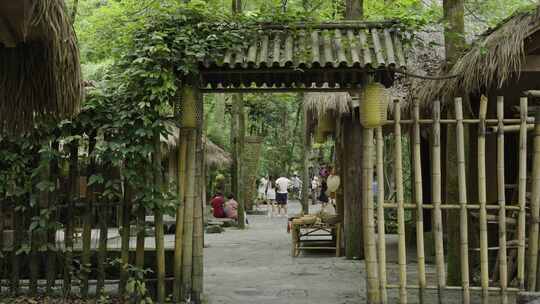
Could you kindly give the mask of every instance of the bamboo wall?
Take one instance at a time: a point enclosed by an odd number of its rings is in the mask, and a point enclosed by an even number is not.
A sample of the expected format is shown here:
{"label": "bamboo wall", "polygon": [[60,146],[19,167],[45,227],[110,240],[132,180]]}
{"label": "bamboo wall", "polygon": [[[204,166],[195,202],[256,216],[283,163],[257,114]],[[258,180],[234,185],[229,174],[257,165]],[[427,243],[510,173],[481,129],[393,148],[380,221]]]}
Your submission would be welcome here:
{"label": "bamboo wall", "polygon": [[[364,228],[368,303],[391,303],[389,292],[395,290],[400,303],[408,303],[412,294],[418,294],[419,304],[426,301],[425,295],[427,291],[437,291],[439,303],[443,303],[445,291],[461,291],[462,303],[471,303],[471,293],[479,294],[482,303],[489,303],[495,296],[503,303],[507,303],[510,295],[523,290],[536,291],[538,283],[537,277],[540,204],[540,120],[532,127],[535,120],[528,115],[528,98],[521,98],[519,105],[519,118],[512,118],[505,110],[505,100],[502,96],[488,102],[496,104],[496,116],[487,117],[488,99],[483,97],[480,102],[480,108],[477,118],[464,118],[462,98],[456,98],[450,106],[455,116],[441,119],[441,104],[438,100],[433,103],[431,117],[421,117],[418,104],[414,104],[411,119],[402,121],[400,103],[396,101],[394,105],[394,117],[380,128],[364,130],[365,142],[364,149],[365,159],[375,159],[375,165],[368,161],[363,162],[364,188],[364,217],[367,221]],[[450,204],[443,201],[443,146],[440,141],[443,128],[455,128],[457,146],[456,155],[458,161],[447,170],[456,170],[458,176],[459,202]],[[447,285],[446,242],[445,221],[459,221],[459,241],[461,284],[454,286]],[[394,171],[396,197],[394,201],[384,201],[384,186],[377,186],[379,193],[371,193],[371,186],[374,179],[383,185],[385,172],[383,160],[384,148],[383,129],[393,135]],[[405,202],[403,192],[404,182],[403,178],[402,129],[410,130],[413,178],[413,198]],[[397,262],[387,262],[388,237],[385,233],[385,212],[389,209],[397,210]],[[466,149],[467,130],[477,130],[476,160],[467,160]],[[515,170],[517,195],[509,195],[505,170]],[[431,214],[433,244],[425,241],[424,213]],[[405,214],[411,214],[416,228],[415,235],[406,235]],[[430,154],[427,158],[421,151],[422,134],[429,134]],[[496,167],[496,183],[487,184],[486,167]],[[505,146],[505,131],[518,138],[519,144],[513,147]],[[434,252],[434,265],[430,265],[433,274],[428,276],[426,269],[426,252]],[[410,261],[411,250],[407,250],[407,238],[416,239],[414,262]],[[496,150],[486,150],[486,138],[496,141]],[[424,193],[423,181],[430,180],[432,193]],[[389,278],[387,272],[390,268],[398,273],[398,278]],[[455,219],[446,216],[450,210],[456,210],[458,215]],[[496,194],[496,202],[487,200],[489,192]],[[468,175],[478,177],[475,184],[467,180]],[[497,155],[493,162],[488,162],[486,155]],[[512,158],[518,159],[518,167],[514,166]],[[468,193],[478,193],[478,197],[469,197]],[[504,155],[509,150],[517,155]],[[528,148],[529,141],[534,141],[533,147]],[[430,176],[425,176],[426,170],[429,166]],[[425,246],[434,246],[433,250],[427,250]],[[425,201],[424,197],[430,197],[432,201]],[[429,158],[430,164],[421,161]],[[474,170],[477,174],[466,174]],[[372,200],[375,194],[378,201]],[[473,243],[471,239],[480,240]]]}

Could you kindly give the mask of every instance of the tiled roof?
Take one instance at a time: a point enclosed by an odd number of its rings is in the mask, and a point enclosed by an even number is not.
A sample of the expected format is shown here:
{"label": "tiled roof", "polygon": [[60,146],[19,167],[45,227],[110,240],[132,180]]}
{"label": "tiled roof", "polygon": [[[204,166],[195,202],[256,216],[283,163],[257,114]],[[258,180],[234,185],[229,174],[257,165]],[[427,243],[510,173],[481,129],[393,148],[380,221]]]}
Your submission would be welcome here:
{"label": "tiled roof", "polygon": [[[199,63],[202,74],[206,73],[208,77],[203,77],[205,84],[213,87],[217,85],[230,86],[246,85],[253,82],[259,86],[263,84],[270,86],[282,86],[286,80],[305,85],[312,83],[329,83],[331,87],[333,82],[338,85],[345,85],[344,80],[319,78],[322,74],[331,72],[340,73],[364,70],[392,70],[396,68],[404,68],[406,64],[403,50],[401,34],[397,29],[397,24],[393,22],[378,23],[358,22],[342,22],[321,24],[310,26],[305,25],[291,26],[268,25],[262,26],[259,38],[251,42],[247,48],[228,51],[211,58],[206,58]],[[352,86],[356,80],[351,78],[348,82]],[[229,73],[243,74],[242,76],[234,75]],[[309,78],[305,80],[302,74]],[[352,75],[343,75],[347,78]]]}

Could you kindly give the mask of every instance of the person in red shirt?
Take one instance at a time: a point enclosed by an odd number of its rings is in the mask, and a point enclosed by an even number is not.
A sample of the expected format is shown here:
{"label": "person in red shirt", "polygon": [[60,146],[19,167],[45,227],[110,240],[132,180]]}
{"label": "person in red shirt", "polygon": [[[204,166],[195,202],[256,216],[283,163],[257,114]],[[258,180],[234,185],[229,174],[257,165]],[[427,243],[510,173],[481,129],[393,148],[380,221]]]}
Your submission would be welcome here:
{"label": "person in red shirt", "polygon": [[218,192],[212,199],[210,203],[211,203],[214,218],[225,218],[226,216],[224,210],[224,206],[225,201],[224,197],[222,193]]}

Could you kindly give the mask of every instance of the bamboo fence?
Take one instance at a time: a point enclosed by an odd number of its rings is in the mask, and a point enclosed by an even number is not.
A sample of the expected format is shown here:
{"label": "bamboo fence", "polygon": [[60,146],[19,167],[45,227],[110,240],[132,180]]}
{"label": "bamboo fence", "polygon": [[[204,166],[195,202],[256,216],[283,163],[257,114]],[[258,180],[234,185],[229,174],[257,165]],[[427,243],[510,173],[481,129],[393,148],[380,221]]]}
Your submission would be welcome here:
{"label": "bamboo fence", "polygon": [[[444,291],[461,290],[463,303],[472,303],[472,292],[478,294],[483,303],[491,303],[490,297],[499,297],[502,303],[508,303],[510,294],[525,290],[537,291],[537,277],[540,206],[540,120],[528,116],[528,98],[522,97],[519,103],[519,119],[506,117],[504,97],[497,97],[491,112],[495,117],[488,117],[488,99],[482,96],[477,118],[463,118],[463,99],[455,98],[453,102],[454,118],[441,118],[441,104],[438,100],[433,103],[430,118],[422,118],[417,103],[413,104],[411,119],[401,119],[401,107],[397,100],[394,105],[393,117],[376,130],[376,177],[379,184],[377,194],[365,189],[363,210],[366,221],[365,234],[373,227],[377,227],[377,261],[369,256],[370,242],[366,240],[366,262],[368,303],[386,303],[388,299],[387,290],[398,289],[397,295],[400,303],[407,303],[408,290],[417,290],[420,303],[425,302],[424,295],[426,291],[437,290],[439,303],[444,302]],[[448,170],[458,170],[459,199],[457,204],[444,204],[442,197],[441,129],[445,126],[454,126],[456,130],[457,152],[457,164]],[[446,279],[444,224],[444,211],[459,210],[459,218],[445,220],[459,220],[459,236],[461,285],[448,287]],[[385,225],[385,209],[393,209],[397,211],[398,260],[397,264],[399,277],[397,283],[388,283],[386,272],[391,263],[386,260],[387,251]],[[384,146],[383,133],[385,129],[393,138],[394,154],[395,200],[384,202],[384,173],[383,160]],[[404,127],[411,132],[411,164],[413,180],[411,202],[405,202],[403,173],[402,131]],[[416,283],[411,283],[407,279],[414,271],[407,262],[405,213],[414,211],[413,219],[416,229]],[[474,136],[467,126],[477,126],[477,144],[476,159],[467,160],[466,149],[467,136]],[[433,244],[426,243],[424,237],[424,210],[431,212]],[[435,267],[433,275],[428,275],[426,268],[426,246],[434,246]],[[508,170],[515,170],[517,195],[509,195],[507,182]],[[422,173],[426,173],[425,166],[429,167],[431,182],[430,193],[426,196]],[[477,183],[467,183],[467,172],[473,171],[467,167],[472,164],[477,173]],[[512,140],[519,142],[519,146],[509,146],[505,139],[505,132],[511,132]],[[423,141],[430,146],[430,154],[424,156],[421,152]],[[372,172],[364,168],[364,178],[368,184],[373,178]],[[534,138],[534,147],[529,156],[527,148],[528,139]],[[373,148],[364,144],[364,156],[369,158]],[[486,155],[487,141],[497,149],[491,149],[493,157]],[[376,217],[368,216],[373,214],[374,203],[372,195],[377,196]],[[495,168],[496,176],[486,176],[487,168]],[[478,251],[479,261],[475,262],[471,255]],[[532,165],[532,173],[528,175],[528,157]],[[372,132],[364,131],[367,142]],[[469,197],[468,193],[477,193],[478,197]],[[363,166],[374,166],[366,160]],[[479,244],[471,243],[470,239],[477,239]],[[508,154],[509,149],[515,149],[516,153]],[[487,189],[497,190],[488,195]],[[488,239],[491,234],[499,238]],[[510,157],[517,159],[509,164]],[[426,201],[425,197],[430,197],[432,202]],[[479,235],[474,238],[470,236],[474,233]]]}
{"label": "bamboo fence", "polygon": [[[160,202],[163,194],[171,191],[177,194],[179,202],[172,221],[158,205],[148,205],[136,185],[129,182],[126,159],[118,164],[108,159],[96,159],[98,131],[93,129],[87,137],[81,137],[62,145],[57,141],[43,143],[59,155],[66,155],[65,161],[59,158],[41,159],[34,154],[34,163],[41,171],[33,176],[28,200],[36,203],[27,208],[18,208],[26,202],[3,195],[0,199],[0,293],[36,295],[42,293],[58,295],[60,290],[65,297],[76,296],[98,299],[114,289],[128,303],[136,303],[149,296],[158,303],[166,303],[171,296],[175,303],[183,303],[188,300],[200,302],[203,289],[203,224],[205,197],[204,178],[205,156],[202,138],[202,129],[200,124],[194,128],[181,128],[177,155],[168,161],[176,167],[166,172],[162,160],[162,144],[159,134],[154,134],[151,144],[154,148],[148,156],[148,162],[136,170],[140,178],[151,182],[154,190],[151,194],[155,202]],[[190,94],[183,94],[189,98],[195,98],[198,108],[202,107],[202,98],[194,88],[190,87]],[[133,280],[143,280],[147,295],[138,294]],[[37,186],[41,182],[51,183],[52,193]],[[101,176],[104,182],[89,182],[93,176]],[[166,240],[165,234],[174,235],[174,245]],[[103,134],[103,141],[109,140],[109,134]],[[48,225],[42,230],[43,221]]]}

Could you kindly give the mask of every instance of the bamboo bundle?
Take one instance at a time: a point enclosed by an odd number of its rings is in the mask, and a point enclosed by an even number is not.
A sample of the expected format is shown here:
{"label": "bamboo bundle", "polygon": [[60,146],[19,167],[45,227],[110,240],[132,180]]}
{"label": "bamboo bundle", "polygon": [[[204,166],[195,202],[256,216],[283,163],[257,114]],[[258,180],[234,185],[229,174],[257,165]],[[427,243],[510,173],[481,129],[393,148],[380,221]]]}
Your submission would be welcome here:
{"label": "bamboo bundle", "polygon": [[504,304],[508,301],[506,292],[507,284],[507,272],[506,227],[506,211],[505,207],[506,203],[505,194],[505,189],[504,146],[504,98],[501,96],[497,96],[497,118],[500,120],[498,125],[499,129],[497,139],[497,183],[498,203],[500,207],[499,212],[499,271],[502,302]]}
{"label": "bamboo bundle", "polygon": [[[91,263],[91,238],[93,215],[93,205],[95,201],[94,185],[90,185],[88,191],[88,199],[83,222],[83,238],[81,262],[83,267],[82,273],[81,292],[82,298],[87,298],[89,289],[88,275],[90,271]],[[90,180],[90,177],[95,174],[96,168],[96,160],[94,152],[96,144],[96,132],[94,131],[89,135],[88,154],[90,160],[87,172],[87,180]]]}
{"label": "bamboo bundle", "polygon": [[527,291],[536,291],[538,259],[538,243],[539,231],[540,209],[540,111],[537,111],[535,124],[534,135],[533,169],[532,184],[532,190],[530,206],[531,211],[531,221],[529,231],[528,268],[528,281]]}
{"label": "bamboo bundle", "polygon": [[436,268],[439,296],[440,301],[442,298],[442,292],[446,285],[445,262],[444,251],[441,204],[442,200],[441,187],[441,132],[440,119],[441,109],[440,100],[435,100],[433,107],[433,117],[432,140],[432,189],[433,211],[433,225],[435,244]]}
{"label": "bamboo bundle", "polygon": [[[163,214],[160,206],[156,206],[154,210],[155,241],[156,251],[156,265],[157,287],[157,303],[161,304],[165,303],[165,259],[164,236]],[[152,162],[153,169],[154,189],[156,192],[156,198],[158,198],[161,194],[163,183],[162,179],[161,152],[161,144],[159,131],[154,134],[154,150]]]}
{"label": "bamboo bundle", "polygon": [[479,117],[480,119],[477,149],[478,149],[478,193],[480,208],[479,224],[480,236],[481,284],[482,288],[482,303],[488,303],[489,295],[488,291],[489,285],[489,273],[488,250],[488,238],[487,217],[486,200],[487,202],[486,191],[486,159],[485,144],[486,128],[485,121],[486,117],[488,100],[483,95],[480,101]]}
{"label": "bamboo bundle", "polygon": [[[96,297],[100,298],[99,297],[103,294],[106,276],[106,271],[105,267],[107,262],[107,251],[108,229],[108,224],[107,220],[109,216],[109,205],[110,201],[107,197],[105,200],[105,206],[98,208],[99,224],[99,230],[98,251],[97,258],[98,256],[97,275]],[[104,172],[105,180],[109,181],[113,180],[111,171],[112,169],[112,162],[107,162],[104,167]],[[105,141],[108,141],[110,137],[110,134],[104,134]]]}
{"label": "bamboo bundle", "polygon": [[420,303],[423,302],[424,289],[426,285],[425,263],[424,244],[423,204],[421,156],[421,149],[420,126],[419,122],[420,118],[419,106],[418,102],[414,102],[414,111],[413,140],[414,148],[413,152],[414,168],[414,183],[415,203],[417,207],[416,212],[416,226],[418,270],[418,284],[420,287],[419,293]]}
{"label": "bamboo bundle", "polygon": [[399,295],[400,303],[404,304],[407,303],[407,271],[406,250],[405,227],[405,217],[403,183],[402,149],[401,138],[401,127],[400,123],[401,115],[401,111],[399,101],[396,100],[394,106],[394,153],[396,198],[398,207],[397,211],[398,231],[399,240],[398,245],[399,283],[400,288]]}
{"label": "bamboo bundle", "polygon": [[520,116],[522,120],[520,131],[520,146],[519,169],[519,193],[518,200],[520,208],[518,220],[518,238],[519,244],[517,262],[518,265],[517,274],[518,285],[520,289],[524,290],[525,284],[524,278],[525,276],[525,249],[526,211],[527,165],[527,133],[528,127],[527,123],[528,111],[528,99],[525,97],[520,99]]}
{"label": "bamboo bundle", "polygon": [[368,303],[380,303],[380,284],[378,276],[377,253],[375,235],[372,187],[373,175],[372,151],[373,139],[373,129],[367,128],[363,128],[363,171],[363,201],[362,208],[364,225],[363,225],[365,261],[367,278],[367,293]]}
{"label": "bamboo bundle", "polygon": [[456,128],[457,144],[458,178],[460,212],[460,244],[461,266],[461,277],[463,292],[463,298],[462,302],[466,304],[470,303],[469,278],[468,238],[467,205],[467,192],[465,160],[465,151],[463,119],[462,104],[462,98],[456,98],[455,101]]}
{"label": "bamboo bundle", "polygon": [[[204,165],[204,150],[202,144],[202,130],[197,130],[196,149],[196,164],[195,185],[196,193],[194,203],[193,222],[193,259],[192,282],[192,295],[191,299],[196,303],[200,303],[203,290],[203,206],[203,198],[206,194],[203,192],[204,188],[205,179],[203,175]],[[198,100],[199,106],[202,100]]]}
{"label": "bamboo bundle", "polygon": [[180,292],[182,288],[182,276],[183,240],[184,218],[185,195],[186,191],[186,178],[187,174],[186,169],[187,137],[187,133],[181,130],[180,142],[178,160],[178,184],[177,188],[179,201],[179,205],[177,209],[176,216],[175,243],[174,270],[175,281],[173,291],[173,298],[175,302],[180,302]]}
{"label": "bamboo bundle", "polygon": [[182,299],[191,296],[192,286],[193,248],[193,224],[194,206],[196,186],[195,180],[196,164],[196,141],[197,131],[193,129],[189,131],[187,147],[186,165],[187,167],[185,200],[184,215],[184,226],[183,251],[182,282],[183,286],[182,291]]}
{"label": "bamboo bundle", "polygon": [[384,143],[382,127],[378,127],[376,133],[376,170],[378,190],[377,197],[377,220],[378,248],[379,278],[381,294],[381,303],[387,303],[387,295],[386,286],[387,282],[386,273],[386,248],[385,227],[384,204],[385,195],[384,186],[384,165],[383,161],[384,157]]}

